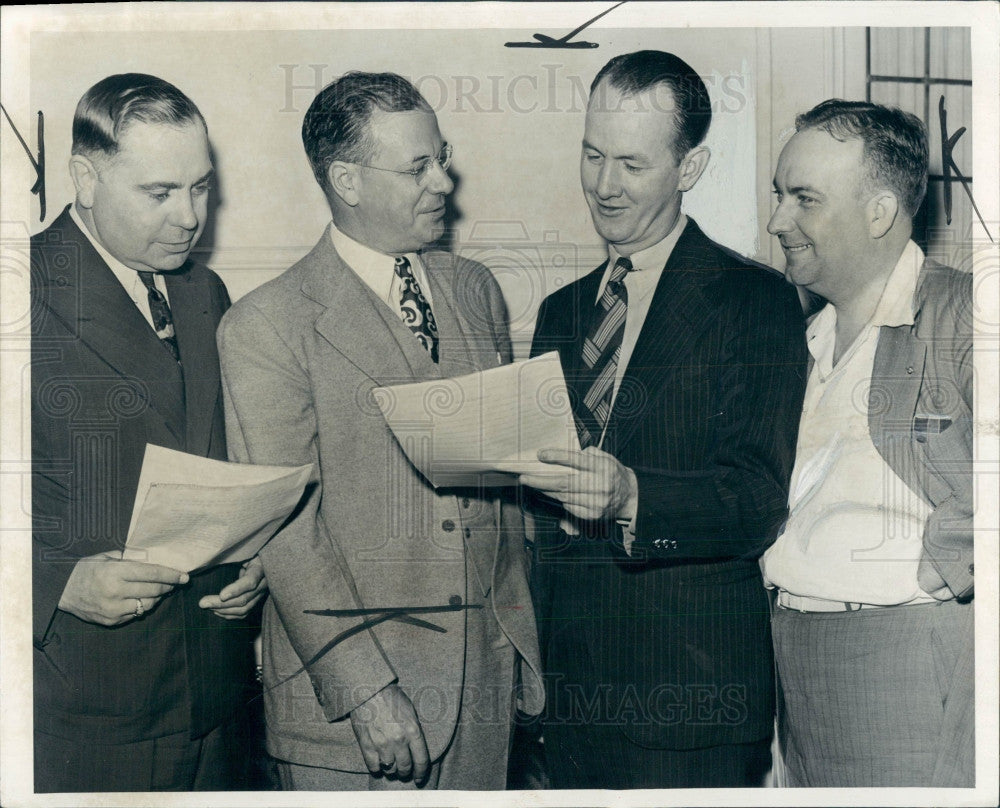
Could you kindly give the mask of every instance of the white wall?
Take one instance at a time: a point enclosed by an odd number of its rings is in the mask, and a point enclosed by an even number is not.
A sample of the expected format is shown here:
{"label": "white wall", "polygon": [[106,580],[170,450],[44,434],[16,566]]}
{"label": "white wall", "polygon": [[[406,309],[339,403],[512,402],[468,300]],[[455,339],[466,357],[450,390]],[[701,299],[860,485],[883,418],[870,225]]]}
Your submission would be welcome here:
{"label": "white wall", "polygon": [[[708,170],[684,204],[710,236],[749,256],[771,260],[770,241],[764,229],[770,206],[769,189],[780,128],[790,126],[793,114],[830,95],[838,80],[831,79],[845,39],[842,29],[602,29],[598,49],[552,51],[504,48],[504,41],[527,39],[530,32],[495,30],[416,30],[34,33],[31,39],[31,108],[45,111],[49,221],[73,198],[66,168],[73,108],[83,91],[108,74],[129,71],[150,72],[174,83],[195,100],[208,121],[219,177],[213,218],[199,246],[203,259],[220,272],[235,299],[286,268],[313,245],[330,217],[304,156],[299,133],[302,117],[317,89],[347,69],[392,70],[411,77],[436,109],[444,137],[455,146],[452,222],[455,249],[489,265],[503,285],[520,354],[530,337],[535,311],[544,295],[602,261],[602,252],[579,188],[578,163],[587,88],[594,74],[612,56],[646,47],[672,51],[688,61],[707,81],[716,114],[706,143],[714,153]],[[863,92],[863,60],[855,60],[849,72]]]}

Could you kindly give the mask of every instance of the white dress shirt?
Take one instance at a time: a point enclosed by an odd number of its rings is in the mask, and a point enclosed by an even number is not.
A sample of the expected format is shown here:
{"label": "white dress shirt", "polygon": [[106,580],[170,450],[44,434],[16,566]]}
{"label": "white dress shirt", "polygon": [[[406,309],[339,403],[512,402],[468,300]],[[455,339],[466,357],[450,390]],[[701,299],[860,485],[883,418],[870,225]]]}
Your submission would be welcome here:
{"label": "white dress shirt", "polygon": [[892,271],[872,318],[834,366],[836,309],[828,304],[807,328],[807,344],[814,361],[806,389],[789,498],[790,515],[783,533],[760,560],[765,584],[801,597],[884,606],[932,601],[918,586],[917,571],[929,507],[885,462],[872,443],[868,424],[869,394],[880,395],[878,381],[871,378],[880,326],[912,326],[917,276],[925,258],[920,249],[910,241]]}
{"label": "white dress shirt", "polygon": [[[335,224],[331,223],[330,233],[332,242],[338,254],[366,285],[402,319],[403,315],[400,305],[402,294],[402,282],[395,272],[395,257],[378,252],[356,241],[338,229]],[[417,253],[408,253],[404,256],[409,262],[415,278],[424,296],[433,310],[433,302],[425,269]]]}
{"label": "white dress shirt", "polygon": [[[109,253],[95,238],[77,212],[75,205],[70,207],[70,216],[81,231],[87,238],[121,284],[149,325],[155,330],[148,300],[148,290],[139,276],[137,271],[125,265]],[[165,280],[161,273],[153,271],[154,285],[169,303]],[[89,279],[83,282],[92,283]]]}

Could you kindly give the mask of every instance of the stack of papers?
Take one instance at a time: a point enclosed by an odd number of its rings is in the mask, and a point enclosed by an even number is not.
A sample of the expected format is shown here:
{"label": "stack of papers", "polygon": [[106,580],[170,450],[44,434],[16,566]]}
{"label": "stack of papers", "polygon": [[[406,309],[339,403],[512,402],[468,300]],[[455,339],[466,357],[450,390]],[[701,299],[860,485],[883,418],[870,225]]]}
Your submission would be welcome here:
{"label": "stack of papers", "polygon": [[543,448],[581,450],[558,354],[552,351],[539,357],[459,377],[375,389],[375,398],[385,418],[410,461],[434,487],[514,485],[518,474],[530,472],[565,476],[565,468],[538,462],[537,451]]}
{"label": "stack of papers", "polygon": [[123,559],[166,565],[186,573],[223,563],[243,562],[253,557],[286,520],[300,500],[314,468],[313,464],[291,467],[245,465],[204,458],[147,443]]}

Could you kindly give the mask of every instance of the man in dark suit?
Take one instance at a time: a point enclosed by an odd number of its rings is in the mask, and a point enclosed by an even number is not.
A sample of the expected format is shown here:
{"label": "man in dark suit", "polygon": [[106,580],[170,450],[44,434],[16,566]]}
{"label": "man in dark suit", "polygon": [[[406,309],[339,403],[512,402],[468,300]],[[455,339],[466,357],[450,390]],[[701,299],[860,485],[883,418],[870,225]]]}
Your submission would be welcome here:
{"label": "man in dark suit", "polygon": [[562,788],[724,787],[758,785],[769,768],[774,702],[767,600],[755,559],[783,522],[804,380],[803,317],[797,298],[779,276],[712,242],[681,211],[682,194],[696,184],[710,158],[702,143],[712,116],[705,84],[688,65],[670,53],[643,51],[614,58],[600,71],[591,86],[581,160],[581,181],[596,229],[608,244],[609,262],[542,302],[531,354],[559,351],[584,451],[542,450],[538,457],[566,474],[523,475],[520,481],[558,502],[561,524],[539,547],[540,593],[547,689],[544,742],[552,784]]}
{"label": "man in dark suit", "polygon": [[205,123],[194,103],[172,85],[151,75],[126,74],[107,77],[85,93],[75,112],[70,166],[77,201],[31,241],[33,598],[35,773],[36,792],[232,789],[239,755],[234,719],[252,670],[253,627],[242,620],[266,591],[260,564],[225,565],[191,576],[163,566],[121,559],[146,443],[219,459],[226,457],[215,329],[230,300],[218,276],[187,258],[205,224],[213,171]]}

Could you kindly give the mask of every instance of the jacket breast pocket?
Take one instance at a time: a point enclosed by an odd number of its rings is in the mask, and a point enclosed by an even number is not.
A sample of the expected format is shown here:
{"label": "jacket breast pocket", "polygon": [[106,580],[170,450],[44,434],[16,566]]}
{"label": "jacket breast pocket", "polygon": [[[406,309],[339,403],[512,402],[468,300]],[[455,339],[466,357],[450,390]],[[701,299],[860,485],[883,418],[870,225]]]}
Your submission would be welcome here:
{"label": "jacket breast pocket", "polygon": [[972,450],[972,422],[970,417],[951,418],[939,416],[918,414],[913,420],[913,438],[928,471],[953,494],[971,496]]}

